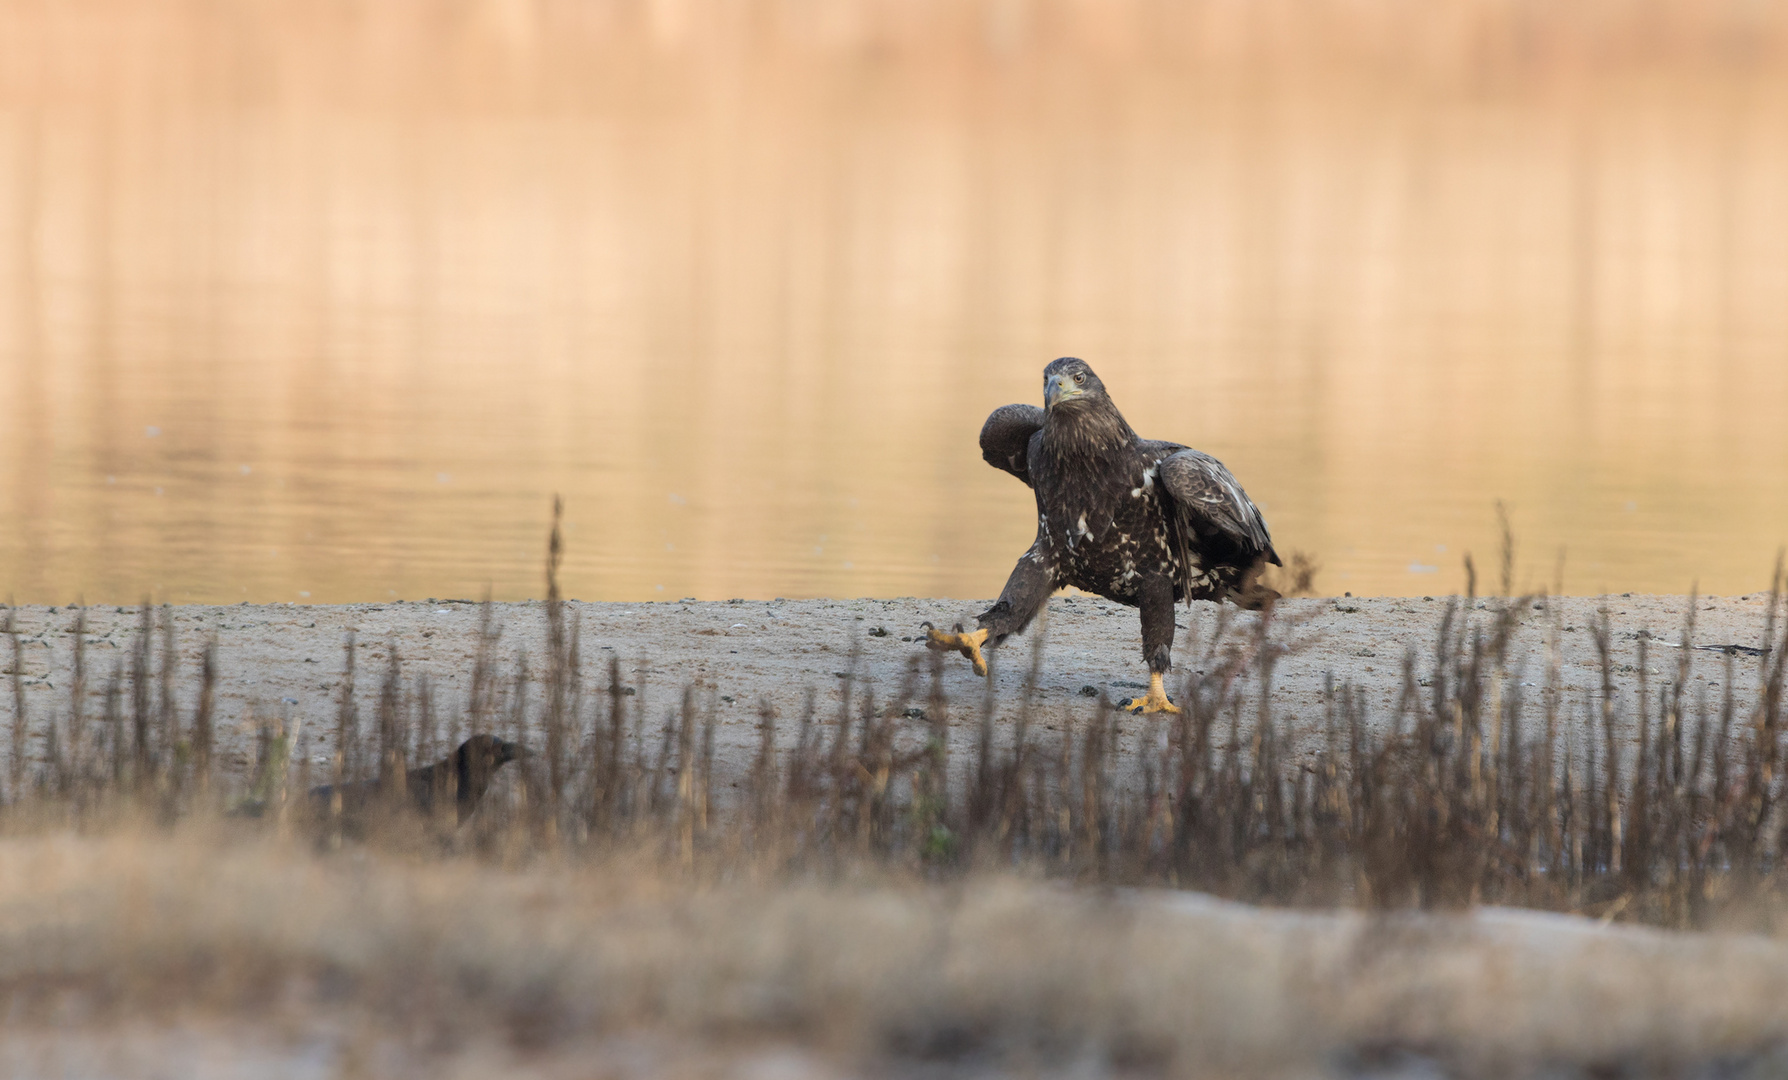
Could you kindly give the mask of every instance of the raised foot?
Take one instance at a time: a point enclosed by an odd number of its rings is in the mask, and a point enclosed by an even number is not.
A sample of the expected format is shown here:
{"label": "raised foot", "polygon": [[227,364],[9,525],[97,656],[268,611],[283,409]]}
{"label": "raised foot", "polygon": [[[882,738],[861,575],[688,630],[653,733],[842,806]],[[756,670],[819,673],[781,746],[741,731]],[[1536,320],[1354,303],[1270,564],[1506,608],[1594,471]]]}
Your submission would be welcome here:
{"label": "raised foot", "polygon": [[1157,672],[1151,672],[1149,690],[1143,699],[1128,698],[1119,703],[1119,707],[1134,713],[1164,713],[1177,714],[1181,712],[1180,708],[1171,701],[1165,693],[1163,686],[1163,676]]}
{"label": "raised foot", "polygon": [[988,639],[989,631],[984,628],[969,632],[964,632],[961,624],[956,624],[953,632],[947,633],[936,629],[929,623],[923,623],[927,638],[926,643],[928,648],[943,651],[956,651],[969,658],[977,675],[986,676],[988,668],[980,646]]}

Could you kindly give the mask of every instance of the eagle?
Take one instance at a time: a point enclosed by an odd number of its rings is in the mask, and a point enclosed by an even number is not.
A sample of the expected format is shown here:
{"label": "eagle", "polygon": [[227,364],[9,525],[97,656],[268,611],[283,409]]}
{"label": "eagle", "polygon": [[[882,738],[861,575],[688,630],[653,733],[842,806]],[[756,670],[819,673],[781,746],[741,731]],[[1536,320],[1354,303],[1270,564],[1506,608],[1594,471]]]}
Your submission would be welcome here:
{"label": "eagle", "polygon": [[1127,423],[1091,367],[1078,358],[1063,357],[1044,368],[1044,408],[1018,403],[994,410],[979,433],[983,459],[1025,482],[1034,491],[1038,512],[1038,534],[1012,572],[996,603],[977,617],[977,630],[946,633],[926,624],[927,646],[968,656],[979,676],[988,671],[982,651],[1025,629],[1055,591],[1069,585],[1140,610],[1143,655],[1150,673],[1147,697],[1122,703],[1134,713],[1180,712],[1163,690],[1163,675],[1170,669],[1176,601],[1227,600],[1256,611],[1280,597],[1258,581],[1266,565],[1282,565],[1262,514],[1226,467],[1212,456],[1176,443],[1143,439]]}

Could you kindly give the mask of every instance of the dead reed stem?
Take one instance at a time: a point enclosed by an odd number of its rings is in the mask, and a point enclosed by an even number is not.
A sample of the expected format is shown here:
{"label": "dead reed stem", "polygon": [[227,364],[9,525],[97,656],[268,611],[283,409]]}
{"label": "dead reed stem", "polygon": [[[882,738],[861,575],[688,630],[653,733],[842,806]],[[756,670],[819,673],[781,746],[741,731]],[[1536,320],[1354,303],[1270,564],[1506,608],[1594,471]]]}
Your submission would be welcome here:
{"label": "dead reed stem", "polygon": [[[1702,926],[1772,906],[1784,883],[1781,752],[1785,641],[1779,578],[1753,702],[1738,700],[1738,655],[1725,654],[1720,686],[1696,692],[1695,610],[1686,611],[1669,678],[1652,679],[1647,664],[1666,643],[1638,635],[1638,669],[1621,664],[1606,612],[1591,625],[1600,676],[1590,709],[1573,710],[1563,700],[1556,612],[1543,615],[1548,657],[1542,686],[1528,690],[1510,647],[1526,613],[1549,607],[1543,596],[1448,603],[1437,622],[1433,665],[1423,678],[1410,651],[1392,715],[1375,718],[1361,689],[1331,678],[1324,683],[1317,743],[1308,757],[1292,753],[1295,719],[1274,690],[1275,669],[1299,633],[1284,617],[1219,617],[1184,640],[1177,691],[1182,713],[1120,726],[1103,697],[1062,724],[1040,712],[1038,687],[1047,663],[1039,627],[1021,692],[1004,701],[987,682],[966,761],[952,761],[942,666],[914,661],[885,698],[852,655],[830,723],[819,723],[813,694],[792,726],[761,706],[755,755],[736,795],[716,782],[717,687],[691,684],[656,718],[616,657],[587,689],[575,620],[548,604],[549,649],[535,681],[527,658],[499,659],[494,611],[483,609],[473,673],[465,697],[437,707],[435,685],[407,674],[396,642],[386,642],[375,735],[360,737],[356,686],[359,640],[346,636],[328,797],[316,804],[284,794],[310,784],[297,723],[254,717],[261,743],[251,774],[220,770],[215,753],[216,641],[207,644],[189,729],[171,694],[178,654],[146,605],[125,659],[105,681],[103,718],[85,717],[84,616],[74,618],[77,674],[61,715],[32,716],[23,711],[21,629],[11,608],[3,623],[16,659],[6,822],[117,821],[115,807],[163,827],[248,790],[282,829],[313,830],[328,847],[353,837],[408,846],[406,771],[457,745],[461,716],[533,748],[459,835],[445,813],[427,824],[443,843],[500,859],[604,857],[645,844],[684,874],[822,872],[871,865],[946,877],[993,865],[1110,884],[1158,883],[1269,903],[1445,907],[1483,903],[1529,905],[1680,926]],[[374,783],[385,815],[348,829],[343,788]],[[1621,715],[1637,715],[1631,755]]]}

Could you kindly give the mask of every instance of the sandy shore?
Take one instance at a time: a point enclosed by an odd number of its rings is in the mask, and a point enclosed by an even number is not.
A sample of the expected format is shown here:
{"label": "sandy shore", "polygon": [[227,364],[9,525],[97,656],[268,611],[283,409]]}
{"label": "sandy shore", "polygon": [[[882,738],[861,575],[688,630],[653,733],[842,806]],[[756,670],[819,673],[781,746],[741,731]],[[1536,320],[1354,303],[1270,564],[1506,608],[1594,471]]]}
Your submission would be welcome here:
{"label": "sandy shore", "polygon": [[[691,681],[713,686],[719,701],[718,755],[722,771],[742,768],[755,745],[759,702],[768,701],[786,722],[797,718],[810,688],[826,720],[837,714],[854,641],[860,648],[858,690],[870,685],[882,701],[896,692],[911,657],[924,651],[915,641],[922,622],[970,621],[986,602],[892,599],[618,603],[570,603],[580,625],[589,686],[607,686],[607,656],[620,657],[624,679],[656,720]],[[342,687],[346,636],[356,634],[361,710],[368,717],[393,647],[408,677],[426,673],[450,710],[466,701],[481,607],[463,600],[337,606],[253,605],[173,607],[180,664],[178,692],[183,713],[193,708],[203,643],[214,633],[218,641],[220,714],[226,761],[246,762],[253,717],[287,711],[304,721],[314,759],[324,761]],[[1420,674],[1427,674],[1446,597],[1295,599],[1282,603],[1273,635],[1294,647],[1278,664],[1273,692],[1282,716],[1296,717],[1305,750],[1314,750],[1324,715],[1324,676],[1363,687],[1376,719],[1386,719],[1398,695],[1404,650],[1415,649]],[[1045,733],[1093,712],[1100,691],[1117,700],[1135,693],[1146,679],[1136,612],[1096,598],[1060,595],[1049,606],[1038,698]],[[1567,716],[1591,703],[1601,680],[1590,622],[1604,608],[1613,620],[1615,660],[1635,680],[1641,631],[1677,641],[1689,599],[1681,596],[1618,595],[1553,600],[1553,611],[1530,605],[1514,641],[1511,679],[1538,687],[1544,680],[1548,629],[1556,612]],[[49,715],[67,716],[76,610],[22,605],[16,612],[26,701],[35,728]],[[116,665],[126,667],[139,616],[129,608],[88,607],[88,717],[101,716],[103,684]],[[1768,595],[1699,599],[1697,642],[1756,645],[1763,639]],[[544,638],[543,606],[538,603],[494,604],[502,665],[512,673],[520,656],[540,672]],[[960,657],[948,659],[946,687],[959,740],[972,738],[985,685]],[[1030,634],[997,653],[992,679],[1000,716],[1017,707],[1031,654]],[[1213,604],[1180,608],[1176,666],[1200,667],[1219,615]],[[1717,697],[1726,661],[1716,654],[1696,653],[1695,683]],[[1677,651],[1653,645],[1646,669],[1656,679],[1675,679]],[[1755,687],[1758,661],[1740,659],[1735,670],[1741,692]],[[0,694],[0,731],[11,730],[12,694]],[[1230,610],[1232,627],[1251,632],[1259,616]],[[0,640],[0,671],[14,667],[10,644]],[[1126,718],[1124,735],[1141,733],[1146,721]],[[1487,619],[1500,600],[1490,599],[1473,614]],[[27,752],[40,758],[43,740],[34,737]]]}

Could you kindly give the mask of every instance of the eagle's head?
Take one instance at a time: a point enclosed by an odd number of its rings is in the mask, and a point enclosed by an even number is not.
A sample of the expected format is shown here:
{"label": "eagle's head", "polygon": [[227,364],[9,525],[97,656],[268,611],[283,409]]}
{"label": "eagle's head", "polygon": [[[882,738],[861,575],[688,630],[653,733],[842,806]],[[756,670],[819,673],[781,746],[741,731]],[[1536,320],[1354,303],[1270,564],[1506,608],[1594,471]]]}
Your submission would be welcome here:
{"label": "eagle's head", "polygon": [[1102,381],[1084,361],[1073,357],[1063,357],[1052,362],[1044,369],[1044,387],[1045,407],[1052,414],[1064,409],[1077,411],[1088,406],[1111,404]]}
{"label": "eagle's head", "polygon": [[1045,445],[1062,454],[1101,453],[1116,449],[1134,440],[1136,436],[1110,398],[1101,380],[1083,360],[1064,356],[1045,367]]}

